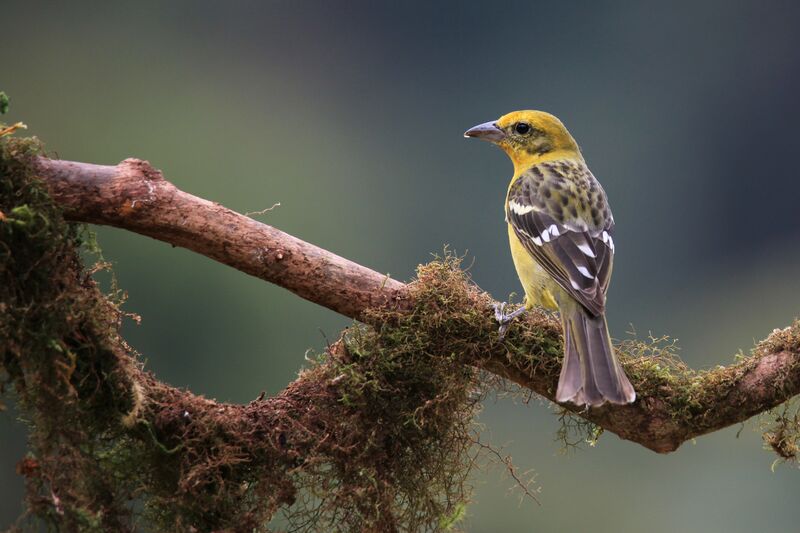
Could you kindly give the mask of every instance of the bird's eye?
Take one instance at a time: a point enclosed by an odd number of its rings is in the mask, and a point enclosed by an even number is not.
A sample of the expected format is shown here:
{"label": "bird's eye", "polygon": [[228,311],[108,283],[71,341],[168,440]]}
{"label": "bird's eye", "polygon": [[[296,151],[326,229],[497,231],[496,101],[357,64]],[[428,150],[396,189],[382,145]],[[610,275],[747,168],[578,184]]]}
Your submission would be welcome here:
{"label": "bird's eye", "polygon": [[521,135],[527,134],[531,129],[531,127],[528,123],[520,122],[514,126],[515,132]]}

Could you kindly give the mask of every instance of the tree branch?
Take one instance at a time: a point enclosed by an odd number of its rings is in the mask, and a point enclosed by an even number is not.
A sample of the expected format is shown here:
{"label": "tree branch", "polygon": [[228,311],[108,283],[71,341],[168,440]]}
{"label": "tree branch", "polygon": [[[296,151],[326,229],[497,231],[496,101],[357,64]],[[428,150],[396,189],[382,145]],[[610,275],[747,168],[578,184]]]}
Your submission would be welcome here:
{"label": "tree branch", "polygon": [[113,167],[39,158],[36,167],[42,178],[48,182],[53,196],[64,207],[67,220],[112,226],[128,230],[197,252],[246,273],[286,288],[301,297],[352,318],[361,319],[365,309],[381,307],[402,301],[404,288],[402,283],[310,244],[217,204],[179,190],[146,162],[130,158]]}
{"label": "tree branch", "polygon": [[[63,206],[67,220],[114,226],[184,247],[292,291],[299,296],[355,319],[378,325],[384,315],[373,311],[382,310],[404,313],[412,310],[415,303],[409,286],[221,206],[177,189],[146,162],[130,158],[113,167],[39,158],[35,162],[36,171],[49,186],[53,198]],[[671,452],[687,440],[739,422],[778,405],[800,392],[800,326],[774,331],[752,354],[733,365],[696,373],[684,367],[670,369],[662,359],[642,356],[642,350],[649,349],[635,343],[619,347],[623,362],[640,396],[634,404],[625,406],[608,405],[576,413],[600,427],[659,453]],[[470,305],[480,311],[481,319],[467,321],[461,316],[451,316],[481,341],[464,349],[471,351],[471,363],[553,400],[558,374],[558,361],[561,338],[560,324],[547,314],[534,313],[514,328],[504,344],[498,340],[492,319],[491,297],[477,290],[470,290]]]}

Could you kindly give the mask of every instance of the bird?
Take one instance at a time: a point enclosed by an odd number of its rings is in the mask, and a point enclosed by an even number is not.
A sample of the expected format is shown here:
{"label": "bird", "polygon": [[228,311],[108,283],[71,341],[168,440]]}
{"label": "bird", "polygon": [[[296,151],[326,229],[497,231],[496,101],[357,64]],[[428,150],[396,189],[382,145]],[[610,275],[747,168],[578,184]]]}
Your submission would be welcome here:
{"label": "bird", "polygon": [[495,315],[500,325],[501,339],[511,321],[536,305],[559,311],[563,332],[564,357],[555,397],[558,403],[571,403],[582,408],[597,407],[606,403],[627,404],[635,401],[636,393],[619,362],[611,342],[605,314],[606,298],[612,271],[615,248],[613,237],[615,224],[605,191],[589,169],[576,141],[557,117],[544,111],[524,110],[506,114],[494,121],[482,123],[467,130],[463,136],[490,142],[501,148],[513,162],[514,173],[507,190],[504,210],[513,262],[525,293],[525,304],[514,311],[506,314],[506,303],[495,304]]}

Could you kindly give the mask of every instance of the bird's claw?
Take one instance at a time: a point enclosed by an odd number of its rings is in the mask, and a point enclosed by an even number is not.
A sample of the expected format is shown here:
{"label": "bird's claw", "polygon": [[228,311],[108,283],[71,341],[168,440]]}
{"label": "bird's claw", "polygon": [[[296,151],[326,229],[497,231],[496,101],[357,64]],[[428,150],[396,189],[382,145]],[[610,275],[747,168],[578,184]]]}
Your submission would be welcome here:
{"label": "bird's claw", "polygon": [[508,304],[505,302],[494,303],[495,318],[500,325],[498,332],[501,341],[505,336],[505,334],[511,321],[525,312],[526,308],[524,305],[510,313],[505,313],[505,309]]}
{"label": "bird's claw", "polygon": [[508,322],[504,323],[501,323],[498,329],[498,335],[500,340],[503,340],[507,331],[509,324]]}
{"label": "bird's claw", "polygon": [[507,322],[504,311],[507,304],[506,302],[497,302],[493,304],[495,314],[495,318],[501,325]]}

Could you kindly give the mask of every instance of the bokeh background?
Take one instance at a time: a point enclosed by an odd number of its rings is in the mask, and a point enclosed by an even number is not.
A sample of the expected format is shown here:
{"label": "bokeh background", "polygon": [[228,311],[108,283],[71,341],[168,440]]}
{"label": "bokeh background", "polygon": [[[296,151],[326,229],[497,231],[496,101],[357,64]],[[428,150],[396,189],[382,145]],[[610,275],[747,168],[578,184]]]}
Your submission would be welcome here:
{"label": "bokeh background", "polygon": [[[461,137],[465,128],[519,108],[541,108],[560,116],[580,142],[590,166],[607,189],[617,221],[617,256],[609,303],[610,326],[616,338],[631,331],[678,337],[685,360],[695,368],[729,363],[735,353],[800,315],[800,172],[800,4],[791,1],[621,2],[263,2],[159,1],[51,3],[5,0],[0,5],[0,87],[13,99],[9,121],[23,120],[61,158],[110,164],[132,155],[150,160],[181,188],[243,212],[282,204],[260,220],[402,280],[447,244],[468,256],[475,282],[501,299],[519,290],[504,236],[502,202],[511,165],[499,150]],[[769,469],[774,457],[763,450],[753,422],[704,437],[665,457],[605,434],[597,447],[562,456],[554,436],[559,423],[546,404],[489,400],[481,418],[491,441],[504,446],[520,467],[537,470],[542,506],[519,502],[500,468],[476,472],[477,491],[465,525],[470,532],[798,531],[800,472],[790,466]],[[275,287],[191,253],[127,232],[98,228],[100,241],[129,297],[126,309],[143,315],[142,325],[125,324],[125,335],[162,379],[224,401],[247,402],[264,390],[274,394],[295,377],[307,349],[320,349],[349,321]],[[0,413],[0,528],[10,525],[20,511],[22,484],[13,467],[25,451],[24,429],[13,412]]]}

